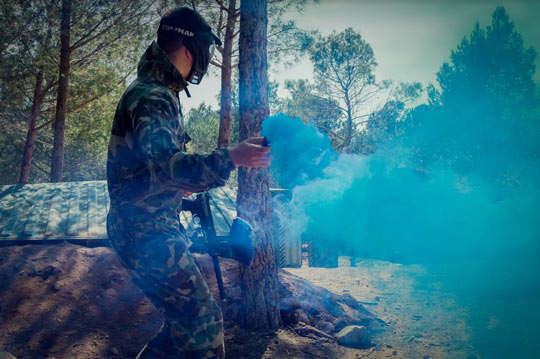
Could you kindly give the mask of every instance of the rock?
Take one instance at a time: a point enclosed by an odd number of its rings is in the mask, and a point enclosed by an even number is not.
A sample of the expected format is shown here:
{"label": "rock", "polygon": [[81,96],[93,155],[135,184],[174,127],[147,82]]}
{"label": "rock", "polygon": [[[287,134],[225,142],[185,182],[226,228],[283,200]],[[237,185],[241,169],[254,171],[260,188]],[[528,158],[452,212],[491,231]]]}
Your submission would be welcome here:
{"label": "rock", "polygon": [[325,321],[318,321],[316,327],[320,330],[329,334],[332,334],[334,331],[334,326],[332,323]]}
{"label": "rock", "polygon": [[340,296],[339,300],[347,305],[351,308],[355,309],[359,309],[361,306],[359,302],[349,293],[345,293]]}
{"label": "rock", "polygon": [[310,325],[304,324],[306,323],[299,323],[294,329],[295,332],[299,335],[304,337],[313,335],[317,337],[323,337],[329,339],[334,340],[334,337]]}
{"label": "rock", "polygon": [[350,323],[350,321],[343,319],[345,318],[341,318],[335,323],[334,328],[334,330],[337,332],[341,331],[343,329],[349,325]]}
{"label": "rock", "polygon": [[10,353],[6,351],[0,351],[0,359],[15,359],[17,358]]}
{"label": "rock", "polygon": [[363,326],[350,325],[352,326],[347,326],[338,332],[335,336],[337,340],[340,345],[355,348],[365,348],[370,346],[370,342],[367,328]]}

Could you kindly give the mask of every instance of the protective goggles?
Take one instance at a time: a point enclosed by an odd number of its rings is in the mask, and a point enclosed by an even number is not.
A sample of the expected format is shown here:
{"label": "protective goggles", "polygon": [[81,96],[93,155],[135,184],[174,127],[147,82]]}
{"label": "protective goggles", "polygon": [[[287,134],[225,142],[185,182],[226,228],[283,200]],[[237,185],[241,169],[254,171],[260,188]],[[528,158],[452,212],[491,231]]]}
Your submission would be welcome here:
{"label": "protective goggles", "polygon": [[209,64],[215,52],[216,45],[222,45],[222,43],[215,33],[209,28],[202,29],[197,31],[193,31],[167,25],[160,25],[162,30],[175,32],[189,39],[185,44],[192,55],[193,59],[193,64],[190,73],[187,78],[189,82],[196,85],[200,84],[208,69]]}

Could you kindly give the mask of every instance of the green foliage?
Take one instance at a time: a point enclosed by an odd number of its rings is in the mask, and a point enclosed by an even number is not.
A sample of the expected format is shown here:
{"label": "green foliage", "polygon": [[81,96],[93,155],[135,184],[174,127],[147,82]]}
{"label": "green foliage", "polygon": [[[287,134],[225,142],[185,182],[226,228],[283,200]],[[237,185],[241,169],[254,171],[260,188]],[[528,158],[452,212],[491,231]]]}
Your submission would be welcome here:
{"label": "green foliage", "polygon": [[12,142],[6,132],[2,131],[0,134],[0,184],[8,184],[17,183],[18,176],[20,168],[20,162],[22,157],[20,151],[16,148],[12,146]]}
{"label": "green foliage", "polygon": [[333,32],[330,36],[318,38],[310,52],[310,56],[315,66],[315,72],[319,79],[331,81],[344,86],[350,85],[354,81],[360,81],[363,83],[373,83],[374,79],[373,70],[377,64],[374,57],[373,51],[370,45],[362,39],[361,35],[357,33],[351,28],[347,28],[341,33]]}
{"label": "green foliage", "polygon": [[[268,48],[268,57],[270,62],[274,64],[280,64],[291,65],[304,55],[313,42],[315,31],[309,31],[298,28],[294,20],[284,20],[286,14],[293,12],[297,12],[301,13],[308,2],[307,0],[278,0],[274,1],[268,1],[268,28],[267,32]],[[225,40],[225,30],[227,18],[228,1],[205,0],[188,1],[186,5],[194,8],[203,15],[221,39]],[[240,21],[239,20],[239,13],[240,0],[236,1],[237,10],[233,16],[235,16],[235,22],[232,61],[232,66],[235,70],[238,65],[238,38]],[[216,57],[212,63],[220,69],[223,66],[222,51],[216,51]]]}
{"label": "green foliage", "polygon": [[[453,167],[458,173],[466,175],[474,171],[489,180],[501,183],[519,183],[519,177],[530,176],[532,167],[522,166],[524,162],[534,163],[539,157],[538,145],[540,138],[538,109],[540,104],[534,79],[536,53],[533,48],[525,49],[521,35],[515,29],[504,8],[499,7],[494,11],[491,25],[484,29],[477,24],[468,38],[464,38],[451,55],[449,62],[444,63],[437,75],[440,91],[433,87],[428,89],[430,106],[421,106],[413,112],[407,122],[407,132],[415,134],[414,152],[425,169],[434,161],[443,161]],[[438,139],[437,146],[430,145],[433,141],[421,141],[428,136]]]}
{"label": "green foliage", "polygon": [[16,183],[18,178],[20,165],[22,157],[22,148],[27,130],[27,120],[30,115],[36,78],[38,71],[44,73],[45,87],[58,72],[57,64],[53,64],[48,57],[53,46],[52,35],[53,20],[49,19],[54,10],[53,2],[17,0],[1,3],[0,8],[0,32],[2,36],[0,40],[0,100],[2,104],[0,108],[0,151],[2,155],[0,171],[0,183]]}
{"label": "green foliage", "polygon": [[[192,139],[187,145],[188,153],[193,153],[204,154],[212,152],[216,148],[219,129],[219,112],[210,108],[212,107],[203,103],[197,108],[192,109],[185,115],[185,130]],[[238,125],[237,116],[233,116],[233,130],[231,136],[231,145],[238,143]],[[234,188],[238,186],[238,173],[235,169],[231,174],[227,185]],[[236,114],[238,113],[237,107],[233,112]]]}
{"label": "green foliage", "polygon": [[[154,2],[146,0],[108,2],[84,0],[73,2],[71,28],[71,65],[65,145],[65,167],[64,180],[104,178],[105,166],[104,156],[110,123],[116,104],[128,77],[133,71],[143,49],[153,35],[157,10]],[[31,182],[47,181],[50,167],[50,154],[52,143],[51,122],[54,118],[58,75],[60,8],[56,2],[15,0],[0,5],[0,30],[5,36],[0,43],[0,87],[3,106],[0,112],[0,125],[3,130],[0,134],[0,151],[8,156],[11,166],[1,166],[0,181],[7,183],[17,182],[18,170],[12,169],[19,167],[33,101],[37,73],[43,73],[42,95],[44,99],[36,125],[39,129],[32,161]]]}
{"label": "green foliage", "polygon": [[191,109],[186,115],[185,128],[192,140],[187,146],[189,151],[195,153],[209,153],[216,148],[219,129],[219,113],[203,102],[198,108]]}
{"label": "green foliage", "polygon": [[66,133],[66,149],[64,171],[64,179],[68,181],[76,181],[92,179],[106,179],[106,167],[107,147],[109,136],[111,119],[113,118],[118,99],[120,98],[123,88],[117,86],[117,88],[96,100],[76,111],[73,111],[70,115],[70,120],[72,125],[67,128]]}
{"label": "green foliage", "polygon": [[298,28],[294,20],[290,20],[284,21],[284,15],[291,11],[302,12],[307,2],[306,0],[299,0],[295,1],[287,0],[282,0],[278,1],[269,1],[268,8],[268,15],[269,19],[267,40],[268,38],[268,57],[270,64],[276,64],[280,63],[286,66],[291,66],[304,56],[309,49],[313,44],[317,32],[305,30]]}
{"label": "green foliage", "polygon": [[[141,54],[155,30],[155,25],[164,11],[176,6],[195,5],[206,15],[212,14],[203,7],[211,8],[215,16],[210,18],[217,30],[223,32],[223,11],[214,0],[193,2],[165,0],[157,2],[142,0],[132,1],[98,2],[85,0],[73,2],[72,9],[71,44],[72,48],[67,120],[66,124],[64,180],[76,180],[104,178],[106,146],[110,124],[116,104]],[[30,182],[47,181],[50,168],[50,153],[53,139],[51,125],[55,111],[58,70],[60,7],[58,3],[47,1],[14,0],[0,4],[0,29],[3,35],[0,44],[0,99],[3,105],[0,109],[0,151],[2,155],[0,177],[1,183],[13,183],[17,181],[32,103],[37,72],[43,72],[43,101],[36,125],[39,129],[33,154]],[[310,44],[310,33],[299,30],[292,21],[285,22],[282,15],[290,10],[300,11],[307,1],[279,1],[269,3],[270,22],[269,39],[271,56],[277,61],[295,60]],[[218,126],[217,113],[208,107],[202,106],[186,115],[189,133],[195,138],[189,146],[193,152],[210,152],[215,146]],[[269,86],[271,108],[276,112],[281,104],[277,96],[277,84],[272,82]],[[238,141],[237,109],[233,114],[232,144]]]}
{"label": "green foliage", "polygon": [[385,144],[393,140],[402,130],[405,119],[411,111],[411,104],[418,100],[423,93],[423,89],[421,84],[417,82],[413,83],[405,83],[401,82],[394,86],[390,83],[384,84],[390,88],[388,93],[386,102],[382,105],[380,109],[370,114],[366,123],[365,129],[358,134],[354,139],[349,149],[350,152],[355,153],[371,154]]}
{"label": "green foliage", "polygon": [[374,70],[377,64],[371,46],[362,39],[361,35],[357,33],[350,27],[339,33],[334,32],[325,38],[319,36],[310,50],[310,58],[313,63],[318,92],[321,97],[328,97],[338,103],[345,121],[344,128],[344,145],[349,146],[354,133],[358,130],[359,120],[367,115],[365,106],[380,90],[375,81]]}
{"label": "green foliage", "polygon": [[314,123],[317,127],[331,138],[334,148],[342,148],[343,144],[343,123],[339,121],[341,115],[341,111],[337,102],[331,98],[323,97],[317,93],[315,86],[306,80],[298,80],[296,81],[286,81],[285,86],[290,95],[281,102],[281,111],[291,117],[299,117],[306,123]]}
{"label": "green foliage", "polygon": [[[317,126],[330,135],[334,148],[348,152],[369,154],[374,152],[380,144],[391,139],[395,136],[399,123],[405,116],[411,103],[420,97],[423,90],[419,83],[399,83],[395,85],[390,81],[376,83],[374,71],[377,64],[371,46],[357,33],[351,27],[340,33],[334,32],[326,37],[319,37],[310,50],[310,57],[314,65],[316,86],[298,83],[293,96],[301,109],[307,104],[314,113],[310,114],[303,110],[303,115],[309,118],[318,117]],[[379,109],[374,112],[370,109],[377,101],[377,96],[386,98]]]}
{"label": "green foliage", "polygon": [[468,39],[464,38],[456,50],[452,51],[449,63],[445,63],[437,74],[437,78],[441,88],[441,104],[458,108],[465,101],[469,101],[468,95],[472,93],[476,94],[478,106],[493,105],[492,113],[500,113],[503,107],[530,108],[534,102],[535,88],[533,77],[535,70],[534,62],[537,54],[533,48],[525,49],[521,35],[515,29],[504,8],[498,7],[493,14],[492,24],[484,30],[477,24]]}

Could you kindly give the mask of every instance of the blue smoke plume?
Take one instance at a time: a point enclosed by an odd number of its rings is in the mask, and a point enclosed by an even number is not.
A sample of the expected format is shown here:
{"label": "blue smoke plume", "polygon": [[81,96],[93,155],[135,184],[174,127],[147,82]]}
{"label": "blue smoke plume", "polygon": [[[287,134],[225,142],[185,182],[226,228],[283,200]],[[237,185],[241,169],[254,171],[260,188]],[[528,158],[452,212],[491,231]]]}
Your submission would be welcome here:
{"label": "blue smoke plume", "polygon": [[[539,164],[535,148],[538,144],[538,131],[524,135],[522,120],[517,118],[505,127],[479,121],[474,127],[469,123],[433,121],[408,129],[370,156],[338,153],[332,148],[329,139],[312,125],[306,125],[299,119],[280,114],[264,120],[262,134],[269,139],[274,159],[271,166],[273,174],[282,187],[292,189],[292,198],[282,219],[291,232],[311,239],[330,253],[366,258],[373,258],[402,263],[421,263],[427,265],[446,263],[475,263],[471,272],[456,272],[454,279],[446,283],[476,316],[471,317],[476,343],[484,357],[504,357],[505,353],[530,357],[532,352],[539,349],[535,338],[539,333],[540,309],[540,222],[539,207],[540,199]],[[505,301],[490,301],[489,297],[508,292],[527,293],[527,298],[521,298],[523,307],[512,314],[507,308],[516,304]],[[485,318],[497,316],[502,324],[498,329],[486,329]],[[532,319],[527,326],[515,316],[527,316]],[[451,149],[456,156],[444,156]],[[424,157],[419,161],[420,146]]]}
{"label": "blue smoke plume", "polygon": [[[463,174],[449,166],[433,165],[429,172],[418,170],[411,159],[411,150],[400,143],[387,144],[385,148],[370,156],[337,153],[331,146],[329,139],[312,125],[304,125],[301,120],[280,114],[264,120],[262,133],[270,140],[274,159],[271,167],[280,185],[293,191],[288,225],[301,234],[321,238],[321,244],[333,248],[339,247],[346,253],[372,258],[421,263],[434,261],[508,257],[538,257],[540,233],[538,209],[539,193],[538,182],[521,179],[520,189],[511,191],[475,172]],[[513,166],[517,165],[515,159],[507,159]],[[484,169],[485,174],[497,171]],[[496,166],[507,166],[496,162]]]}

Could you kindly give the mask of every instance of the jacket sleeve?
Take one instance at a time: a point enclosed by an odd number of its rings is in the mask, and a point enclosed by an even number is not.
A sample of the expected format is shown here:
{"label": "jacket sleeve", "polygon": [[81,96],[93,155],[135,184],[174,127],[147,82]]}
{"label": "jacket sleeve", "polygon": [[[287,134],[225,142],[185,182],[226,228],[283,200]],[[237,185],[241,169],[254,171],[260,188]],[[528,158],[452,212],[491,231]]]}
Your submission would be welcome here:
{"label": "jacket sleeve", "polygon": [[131,111],[132,127],[134,131],[134,138],[140,149],[144,160],[151,174],[153,181],[157,181],[165,185],[193,192],[199,192],[224,185],[228,179],[231,171],[235,167],[230,158],[228,149],[224,148],[217,149],[207,155],[184,153],[184,134],[182,126],[177,118],[173,103],[160,93],[138,101]]}

